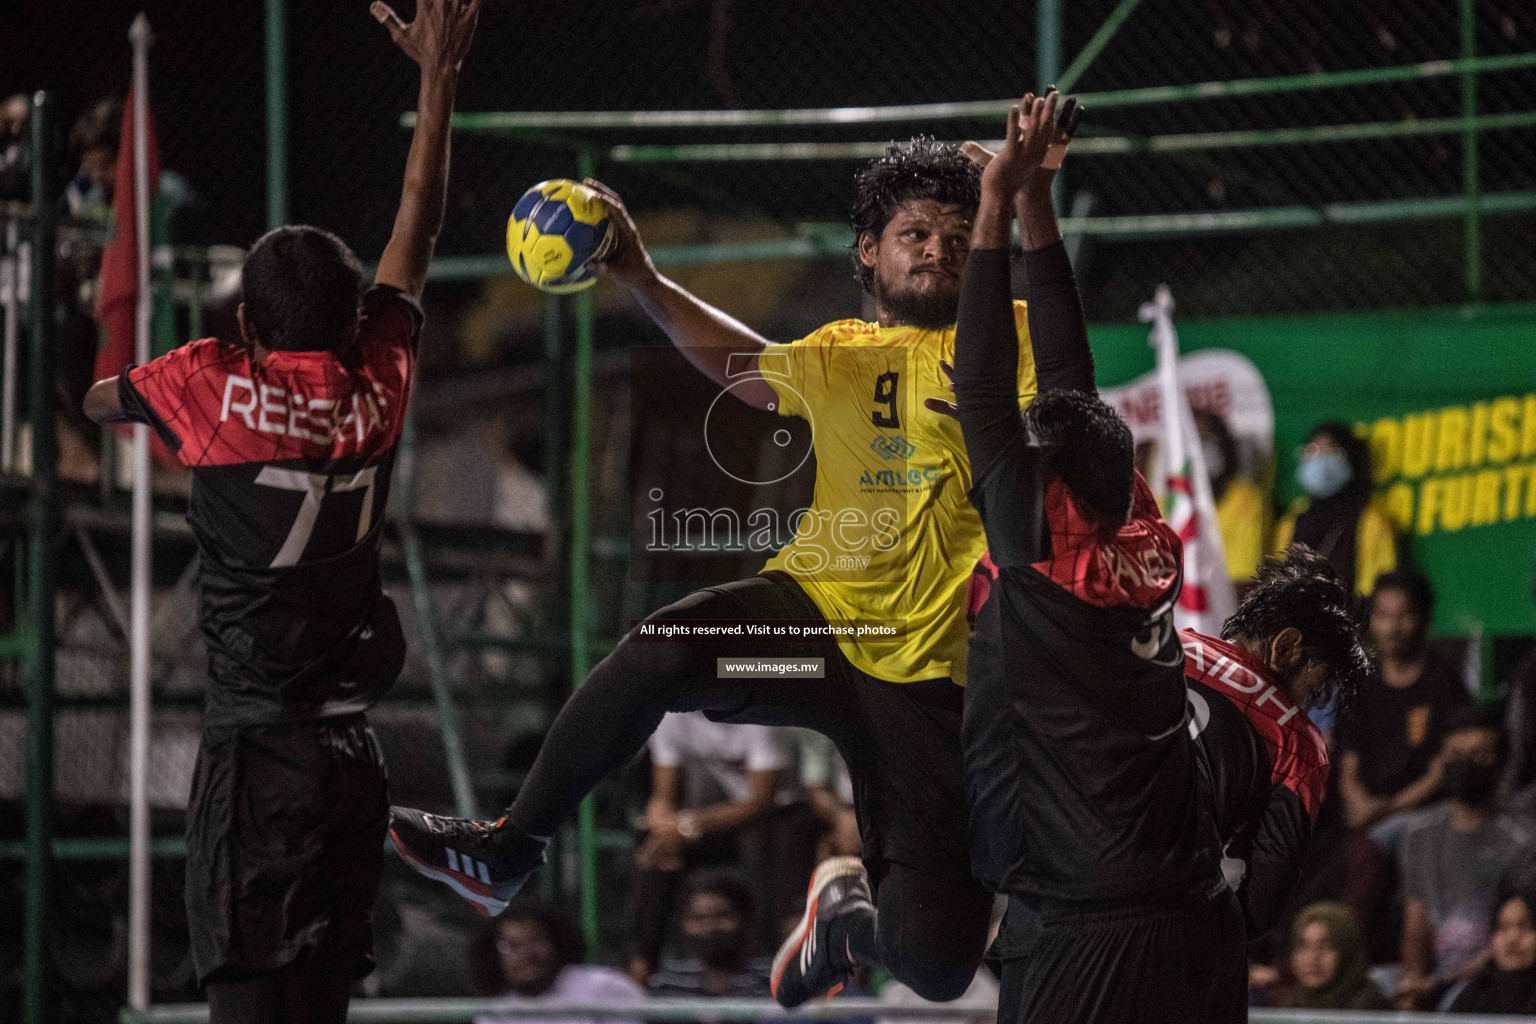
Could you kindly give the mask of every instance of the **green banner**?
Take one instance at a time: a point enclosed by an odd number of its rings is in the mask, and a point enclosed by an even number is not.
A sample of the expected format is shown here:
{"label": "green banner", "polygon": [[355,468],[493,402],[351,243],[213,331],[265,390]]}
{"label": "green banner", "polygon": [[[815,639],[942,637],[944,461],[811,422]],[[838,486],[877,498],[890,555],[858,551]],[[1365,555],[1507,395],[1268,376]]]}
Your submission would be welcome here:
{"label": "green banner", "polygon": [[[1430,576],[1437,590],[1436,633],[1464,635],[1478,622],[1489,635],[1536,632],[1536,387],[1536,303],[1492,307],[1322,316],[1190,321],[1177,324],[1182,352],[1224,347],[1246,355],[1264,376],[1274,403],[1277,459],[1276,509],[1281,511],[1299,491],[1294,483],[1295,451],[1312,425],[1327,419],[1347,421],[1372,442],[1378,490],[1406,535],[1410,559]],[[1100,386],[1118,385],[1154,367],[1145,324],[1091,328]]]}

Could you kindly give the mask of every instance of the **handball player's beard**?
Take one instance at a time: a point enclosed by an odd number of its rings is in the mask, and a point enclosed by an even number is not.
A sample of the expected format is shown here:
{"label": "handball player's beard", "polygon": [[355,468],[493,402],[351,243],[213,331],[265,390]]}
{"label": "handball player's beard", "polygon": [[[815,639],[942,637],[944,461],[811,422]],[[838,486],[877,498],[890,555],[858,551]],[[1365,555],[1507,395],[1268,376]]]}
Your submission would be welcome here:
{"label": "handball player's beard", "polygon": [[958,275],[952,278],[932,273],[909,274],[900,284],[895,284],[877,274],[874,281],[876,306],[899,324],[937,330],[952,326],[957,318],[960,284]]}

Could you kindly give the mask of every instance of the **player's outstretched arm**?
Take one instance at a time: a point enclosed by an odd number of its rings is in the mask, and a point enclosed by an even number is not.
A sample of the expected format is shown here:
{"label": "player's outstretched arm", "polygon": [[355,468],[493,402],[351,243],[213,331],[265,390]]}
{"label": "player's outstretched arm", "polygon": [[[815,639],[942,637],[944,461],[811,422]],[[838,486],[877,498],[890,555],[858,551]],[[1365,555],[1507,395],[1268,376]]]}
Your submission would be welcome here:
{"label": "player's outstretched arm", "polygon": [[371,14],[387,28],[397,45],[420,66],[417,119],[407,159],[401,200],[389,242],[381,258],[374,282],[395,287],[416,299],[423,291],[436,239],[443,220],[449,164],[449,128],[460,66],[473,38],[482,0],[418,0],[415,19],[406,25],[384,0],[374,0],[370,7]]}
{"label": "player's outstretched arm", "polygon": [[[1029,110],[1020,109],[1025,123],[1036,113],[1039,119],[1025,127],[1045,134],[1035,144],[1045,146],[1040,164],[1018,182],[1013,195],[1014,212],[1018,222],[1026,272],[1029,327],[1039,391],[1066,389],[1093,391],[1094,385],[1093,365],[1080,298],[1062,240],[1051,195],[1051,186],[1085,109],[1072,97],[1062,105],[1059,116],[1054,112],[1056,95],[1053,90],[1043,101],[1036,99]],[[965,144],[965,153],[984,168],[990,167],[995,154],[970,141]],[[997,232],[996,223],[987,225],[990,232]]]}
{"label": "player's outstretched arm", "polygon": [[[762,378],[755,375],[757,354],[770,343],[752,329],[695,296],[657,271],[619,194],[597,180],[587,179],[584,183],[598,193],[609,212],[617,240],[613,254],[596,266],[596,272],[625,286],[648,315],[697,369],[723,388],[735,384],[730,393],[756,408],[768,408],[778,400],[775,392]],[[744,353],[751,358],[732,362],[730,357]],[[736,382],[745,372],[753,375]]]}
{"label": "player's outstretched arm", "polygon": [[984,163],[980,197],[961,292],[956,332],[954,379],[959,418],[974,479],[980,481],[995,462],[1015,450],[1023,432],[1018,413],[1015,380],[1019,345],[1011,298],[1009,252],[1015,197],[1042,165],[1053,135],[1056,93],[1040,99],[1031,94],[1009,109],[1003,148],[995,155],[969,143],[965,151],[979,163]]}

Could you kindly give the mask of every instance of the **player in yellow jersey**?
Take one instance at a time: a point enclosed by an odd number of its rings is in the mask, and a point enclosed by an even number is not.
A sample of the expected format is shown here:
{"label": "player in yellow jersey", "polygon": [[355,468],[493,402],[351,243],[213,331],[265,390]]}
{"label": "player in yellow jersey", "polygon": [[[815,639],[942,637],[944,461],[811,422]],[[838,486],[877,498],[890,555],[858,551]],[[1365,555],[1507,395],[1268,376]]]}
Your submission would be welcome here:
{"label": "player in yellow jersey", "polygon": [[[853,214],[855,271],[876,305],[876,321],[839,320],[787,345],[776,345],[657,273],[619,196],[592,180],[611,212],[619,245],[600,271],[625,287],[696,368],[744,403],[810,421],[817,464],[814,500],[793,538],[756,577],[699,591],[645,619],[592,673],[556,718],[527,781],[501,820],[488,824],[394,808],[391,830],[402,856],[424,874],[445,882],[490,914],[498,911],[541,863],[544,843],[593,785],[639,750],[666,712],[704,710],[713,720],[799,726],[822,732],[837,743],[851,774],[865,857],[824,861],[813,878],[805,916],[775,958],[771,988],[790,1007],[835,986],[855,964],[878,964],[930,1000],[956,999],[969,986],[984,950],[991,896],[971,878],[959,736],[967,641],[964,601],[969,574],[986,546],[980,520],[966,497],[972,481],[957,423],[922,411],[927,400],[947,399],[960,282],[979,194],[979,168],[958,148],[921,138],[897,145],[858,174]],[[692,620],[737,624],[881,625],[893,635],[827,636],[810,643],[739,634],[713,639],[652,639],[657,628]],[[738,676],[719,663],[725,658],[788,658],[816,663],[815,676]],[[686,845],[727,824],[706,813],[678,816],[663,839]],[[1021,406],[1035,391],[1029,344],[1019,345],[1018,393]],[[1017,305],[1016,322],[1027,337],[1024,307]]]}

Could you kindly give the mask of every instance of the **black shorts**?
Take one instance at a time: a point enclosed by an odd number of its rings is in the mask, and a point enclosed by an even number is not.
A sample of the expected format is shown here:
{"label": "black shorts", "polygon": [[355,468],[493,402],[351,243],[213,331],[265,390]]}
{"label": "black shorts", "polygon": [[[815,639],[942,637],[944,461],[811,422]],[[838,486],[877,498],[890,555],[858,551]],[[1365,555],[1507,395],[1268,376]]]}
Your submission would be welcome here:
{"label": "black shorts", "polygon": [[[866,863],[877,886],[890,862],[928,873],[970,878],[967,796],[963,780],[960,737],[964,690],[947,678],[897,684],[869,676],[850,663],[832,637],[799,642],[720,642],[701,654],[728,656],[822,657],[826,678],[718,679],[709,689],[713,696],[704,713],[714,721],[800,727],[820,731],[834,742],[849,768]],[[767,572],[755,577],[699,591],[648,617],[648,622],[695,619],[746,622],[776,619],[826,621],[814,602],[787,573]]]}
{"label": "black shorts", "polygon": [[239,975],[282,968],[325,938],[361,978],[373,969],[372,909],[381,878],[388,821],[387,777],[379,745],[362,714],[304,723],[209,728],[203,733],[188,810],[186,902],[198,983],[225,969]]}
{"label": "black shorts", "polygon": [[[1089,911],[1063,912],[1046,908],[1035,923],[1011,909],[998,942],[1004,949],[997,1024],[1130,1024],[1236,1024],[1247,1020],[1247,966],[1242,913],[1235,895],[1223,885],[1215,895],[1198,894]],[[1018,933],[1033,927],[1027,955],[1019,955]]]}

